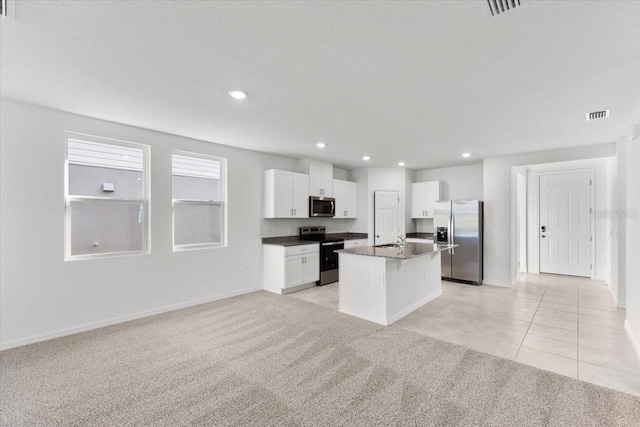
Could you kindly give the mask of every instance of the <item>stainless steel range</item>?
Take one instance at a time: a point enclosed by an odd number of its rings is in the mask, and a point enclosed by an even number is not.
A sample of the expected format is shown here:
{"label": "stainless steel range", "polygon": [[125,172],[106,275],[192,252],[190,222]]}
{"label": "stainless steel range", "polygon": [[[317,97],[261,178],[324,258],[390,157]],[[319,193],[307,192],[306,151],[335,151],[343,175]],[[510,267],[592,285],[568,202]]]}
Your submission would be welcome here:
{"label": "stainless steel range", "polygon": [[316,241],[320,243],[320,280],[315,283],[320,286],[336,282],[339,280],[339,263],[338,265],[339,256],[336,250],[344,249],[344,239],[326,238],[326,230],[324,226],[315,226],[313,227],[301,227],[299,231],[301,240]]}

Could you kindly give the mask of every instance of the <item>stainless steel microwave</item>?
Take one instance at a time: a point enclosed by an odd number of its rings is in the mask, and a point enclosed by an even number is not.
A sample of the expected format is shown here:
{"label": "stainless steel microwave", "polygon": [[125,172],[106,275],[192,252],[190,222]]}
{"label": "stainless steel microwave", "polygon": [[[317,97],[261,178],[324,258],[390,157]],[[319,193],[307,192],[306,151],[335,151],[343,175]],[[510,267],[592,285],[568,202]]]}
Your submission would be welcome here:
{"label": "stainless steel microwave", "polygon": [[309,196],[309,217],[335,217],[335,200],[334,198],[318,196]]}

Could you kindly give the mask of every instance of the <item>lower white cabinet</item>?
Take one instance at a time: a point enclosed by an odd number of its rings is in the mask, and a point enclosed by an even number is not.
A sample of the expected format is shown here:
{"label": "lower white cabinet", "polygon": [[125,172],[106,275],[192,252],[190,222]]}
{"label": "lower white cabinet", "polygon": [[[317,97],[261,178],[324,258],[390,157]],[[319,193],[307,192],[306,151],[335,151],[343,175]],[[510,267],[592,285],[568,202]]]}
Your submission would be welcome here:
{"label": "lower white cabinet", "polygon": [[367,244],[367,239],[358,239],[356,240],[345,240],[344,247],[346,249],[347,249],[360,246],[366,246]]}
{"label": "lower white cabinet", "polygon": [[303,255],[294,255],[285,257],[285,278],[284,289],[299,285],[312,282],[319,280],[319,253],[311,253]]}
{"label": "lower white cabinet", "polygon": [[319,278],[319,243],[294,246],[263,245],[263,288],[268,291],[280,294],[293,287],[310,283],[315,283]]}

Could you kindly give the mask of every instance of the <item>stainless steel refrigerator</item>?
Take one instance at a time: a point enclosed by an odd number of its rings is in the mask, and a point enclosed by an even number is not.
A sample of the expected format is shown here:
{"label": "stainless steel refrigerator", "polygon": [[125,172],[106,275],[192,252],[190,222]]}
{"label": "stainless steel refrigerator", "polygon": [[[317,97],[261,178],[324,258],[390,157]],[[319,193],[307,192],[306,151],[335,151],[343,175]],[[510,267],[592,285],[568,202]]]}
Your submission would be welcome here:
{"label": "stainless steel refrigerator", "polygon": [[459,245],[450,251],[445,251],[441,253],[443,279],[463,282],[478,285],[482,284],[483,276],[483,202],[478,200],[455,200],[451,201],[436,202],[434,213],[434,226],[436,234],[436,242]]}

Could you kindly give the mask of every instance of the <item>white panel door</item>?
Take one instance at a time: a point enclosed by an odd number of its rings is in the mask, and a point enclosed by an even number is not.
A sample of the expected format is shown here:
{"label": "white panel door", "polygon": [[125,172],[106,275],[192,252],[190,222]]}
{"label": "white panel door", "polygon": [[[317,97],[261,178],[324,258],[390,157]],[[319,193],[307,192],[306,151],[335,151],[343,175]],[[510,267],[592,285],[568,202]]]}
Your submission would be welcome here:
{"label": "white panel door", "polygon": [[323,196],[332,197],[333,191],[333,165],[330,163],[313,160],[309,160],[309,170],[308,170],[310,179],[309,184],[309,189],[310,195],[317,196]]}
{"label": "white panel door", "polygon": [[398,235],[400,234],[399,223],[399,191],[374,191],[374,228],[375,234],[374,245],[393,243],[398,242]]}
{"label": "white panel door", "polygon": [[432,181],[426,183],[427,187],[426,190],[426,213],[425,218],[434,218],[435,203],[441,200],[441,188],[440,181]]}
{"label": "white panel door", "polygon": [[540,243],[540,272],[547,273],[591,277],[591,271],[591,173],[587,171],[540,175],[539,181],[540,187],[539,217],[540,221],[539,239]]}
{"label": "white panel door", "polygon": [[274,207],[275,217],[280,218],[293,216],[292,197],[293,197],[292,174],[291,172],[276,170],[274,174]]}
{"label": "white panel door", "polygon": [[346,218],[357,218],[357,182],[344,181],[344,195],[346,202]]}
{"label": "white panel door", "polygon": [[292,200],[293,216],[300,218],[309,218],[309,176],[304,174],[293,173],[292,184]]}
{"label": "white panel door", "polygon": [[298,285],[303,283],[302,279],[303,275],[303,266],[302,262],[303,256],[299,255],[294,256],[289,256],[285,257],[285,282],[284,287],[286,288]]}
{"label": "white panel door", "polygon": [[319,253],[313,253],[309,254],[305,254],[302,258],[302,272],[301,283],[308,283],[318,281],[320,277],[319,265],[320,261],[319,257]]}
{"label": "white panel door", "polygon": [[346,203],[345,186],[346,182],[342,180],[333,180],[333,196],[335,199],[335,218],[346,217],[346,212],[347,210]]}
{"label": "white panel door", "polygon": [[412,197],[411,202],[411,218],[422,218],[426,217],[427,203],[427,182],[419,182],[417,183],[412,183],[411,188],[411,193]]}

